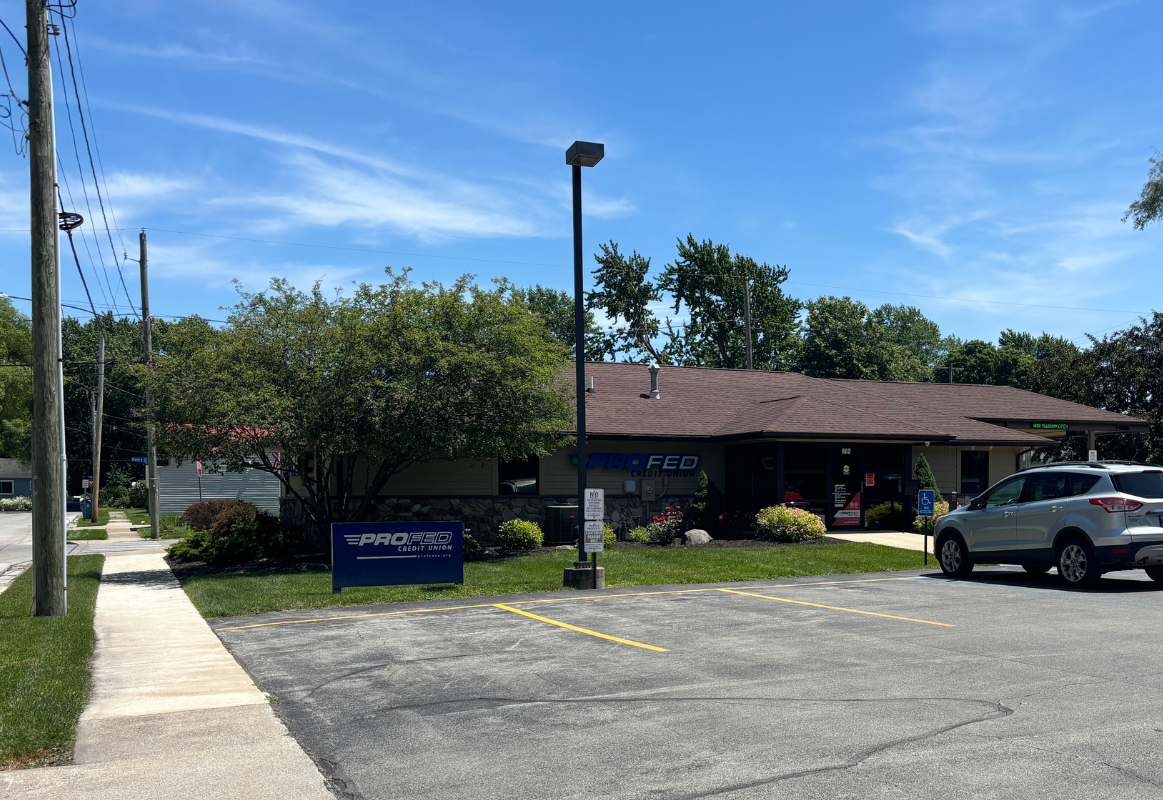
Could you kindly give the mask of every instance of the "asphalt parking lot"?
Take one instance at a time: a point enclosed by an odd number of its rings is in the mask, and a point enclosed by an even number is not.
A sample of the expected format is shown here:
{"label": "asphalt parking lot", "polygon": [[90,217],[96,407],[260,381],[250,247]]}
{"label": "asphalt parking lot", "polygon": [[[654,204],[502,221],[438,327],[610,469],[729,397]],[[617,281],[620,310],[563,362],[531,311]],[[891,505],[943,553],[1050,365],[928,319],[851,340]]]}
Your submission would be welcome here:
{"label": "asphalt parking lot", "polygon": [[949,582],[936,571],[534,595],[441,604],[407,604],[283,613],[216,621],[213,626],[263,690],[275,695],[277,712],[346,796],[365,798],[970,798],[1159,798],[1163,793],[1163,589],[1138,572],[1110,574],[1091,592],[1060,589],[1052,573],[1038,578],[1001,568],[977,570],[969,581]]}

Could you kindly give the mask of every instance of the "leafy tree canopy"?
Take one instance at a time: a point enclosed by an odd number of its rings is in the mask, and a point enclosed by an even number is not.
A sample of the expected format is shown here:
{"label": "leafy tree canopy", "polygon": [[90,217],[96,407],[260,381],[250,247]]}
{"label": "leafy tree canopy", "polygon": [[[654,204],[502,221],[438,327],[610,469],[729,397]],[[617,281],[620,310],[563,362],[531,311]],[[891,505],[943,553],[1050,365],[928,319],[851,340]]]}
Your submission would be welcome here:
{"label": "leafy tree canopy", "polygon": [[148,376],[167,443],[174,453],[222,462],[235,469],[246,463],[276,475],[321,532],[333,521],[367,520],[388,480],[412,464],[432,459],[492,458],[515,460],[553,449],[573,423],[568,392],[557,379],[568,360],[568,350],[550,334],[544,321],[505,288],[483,290],[465,276],[449,287],[434,283],[418,285],[388,269],[388,284],[359,286],[351,297],[325,298],[318,287],[306,294],[277,279],[266,292],[243,294],[220,331],[193,331],[173,337]]}
{"label": "leafy tree canopy", "polygon": [[[511,287],[510,290],[514,299],[524,303],[532,313],[540,317],[556,340],[568,348],[572,355],[575,348],[575,310],[573,296],[567,292],[537,285],[524,288]],[[585,336],[585,360],[601,361],[609,351],[601,329],[595,322],[593,312],[587,311],[584,318]],[[508,280],[497,281],[498,288],[510,288]]]}
{"label": "leafy tree canopy", "polygon": [[903,381],[927,380],[930,372],[926,359],[932,358],[939,343],[939,329],[915,309],[885,305],[871,312],[865,304],[847,297],[826,296],[808,302],[798,354],[798,368],[805,374],[818,377]]}
{"label": "leafy tree canopy", "polygon": [[21,459],[28,462],[31,458],[30,438],[32,405],[32,372],[30,366],[32,349],[31,320],[13,306],[8,298],[0,296],[0,457]]}
{"label": "leafy tree canopy", "polygon": [[1135,230],[1141,230],[1151,223],[1163,217],[1163,155],[1156,151],[1155,155],[1148,160],[1151,166],[1139,199],[1132,203],[1122,218],[1123,223],[1130,219]]}

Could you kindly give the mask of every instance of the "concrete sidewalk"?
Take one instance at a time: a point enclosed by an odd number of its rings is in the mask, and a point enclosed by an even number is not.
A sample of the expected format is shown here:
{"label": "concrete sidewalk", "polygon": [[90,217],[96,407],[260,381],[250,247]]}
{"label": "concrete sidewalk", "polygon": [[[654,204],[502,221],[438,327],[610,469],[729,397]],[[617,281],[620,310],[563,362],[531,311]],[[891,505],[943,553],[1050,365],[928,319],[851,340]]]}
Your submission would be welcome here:
{"label": "concrete sidewalk", "polygon": [[[918,551],[922,551],[924,538],[921,534],[886,531],[879,532],[841,533],[829,532],[827,537],[855,542],[866,542],[886,546]],[[934,538],[929,535],[928,540],[928,553],[933,554]]]}
{"label": "concrete sidewalk", "polygon": [[274,714],[267,700],[198,614],[158,552],[106,556],[96,607],[95,627],[97,634],[90,698],[80,720],[72,766],[0,772],[0,798],[105,799],[183,798],[256,800],[294,798],[329,800],[333,797],[314,764]]}

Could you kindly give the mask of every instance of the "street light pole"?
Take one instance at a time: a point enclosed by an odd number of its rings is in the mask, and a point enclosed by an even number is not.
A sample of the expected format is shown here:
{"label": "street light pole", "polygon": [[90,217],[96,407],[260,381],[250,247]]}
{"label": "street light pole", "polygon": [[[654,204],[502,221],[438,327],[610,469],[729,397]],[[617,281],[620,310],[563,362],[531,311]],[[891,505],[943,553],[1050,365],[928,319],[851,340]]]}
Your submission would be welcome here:
{"label": "street light pole", "polygon": [[[575,141],[566,152],[566,163],[572,167],[573,232],[574,244],[574,287],[576,387],[578,499],[577,525],[578,535],[578,562],[586,560],[584,545],[584,508],[588,461],[586,441],[585,408],[585,355],[584,326],[585,322],[581,192],[581,167],[594,167],[604,156],[604,144]],[[596,553],[593,560],[596,569]]]}

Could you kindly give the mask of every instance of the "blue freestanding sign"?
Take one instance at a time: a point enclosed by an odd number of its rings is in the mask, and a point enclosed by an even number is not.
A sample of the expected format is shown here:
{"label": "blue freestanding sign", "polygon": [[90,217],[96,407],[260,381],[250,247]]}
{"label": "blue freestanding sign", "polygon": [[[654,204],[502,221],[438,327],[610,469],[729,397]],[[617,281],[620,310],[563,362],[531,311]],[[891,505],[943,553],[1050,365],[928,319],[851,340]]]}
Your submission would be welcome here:
{"label": "blue freestanding sign", "polygon": [[345,587],[422,584],[463,583],[463,522],[414,522],[336,523],[332,525],[333,592],[338,592]]}
{"label": "blue freestanding sign", "polygon": [[922,517],[933,517],[935,514],[935,490],[920,490],[918,494],[918,515]]}

